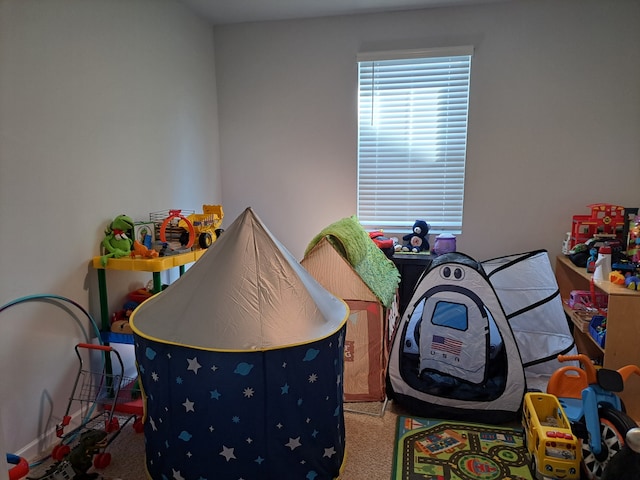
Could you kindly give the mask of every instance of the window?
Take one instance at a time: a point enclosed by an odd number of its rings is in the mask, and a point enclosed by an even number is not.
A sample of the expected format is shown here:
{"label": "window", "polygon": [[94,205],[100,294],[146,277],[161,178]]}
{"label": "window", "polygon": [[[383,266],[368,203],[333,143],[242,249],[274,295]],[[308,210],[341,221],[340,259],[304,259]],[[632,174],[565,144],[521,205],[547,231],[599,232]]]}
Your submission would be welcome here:
{"label": "window", "polygon": [[363,226],[394,231],[410,230],[416,219],[424,219],[431,227],[431,233],[447,232],[460,233],[462,228],[470,72],[473,47],[458,47],[448,49],[358,54],[359,95],[358,114],[358,199],[357,216]]}

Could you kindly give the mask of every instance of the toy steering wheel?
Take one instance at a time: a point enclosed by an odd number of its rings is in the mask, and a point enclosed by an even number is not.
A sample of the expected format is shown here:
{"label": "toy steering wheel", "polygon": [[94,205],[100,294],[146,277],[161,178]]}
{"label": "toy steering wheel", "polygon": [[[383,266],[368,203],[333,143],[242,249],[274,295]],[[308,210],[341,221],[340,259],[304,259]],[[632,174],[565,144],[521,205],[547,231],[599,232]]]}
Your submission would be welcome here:
{"label": "toy steering wheel", "polygon": [[187,226],[189,240],[185,246],[187,249],[192,247],[194,243],[195,239],[195,231],[193,226],[191,222],[185,217],[181,214],[181,210],[169,210],[169,215],[163,222],[160,229],[160,239],[162,242],[166,242],[166,228],[172,219],[177,218],[183,220]]}

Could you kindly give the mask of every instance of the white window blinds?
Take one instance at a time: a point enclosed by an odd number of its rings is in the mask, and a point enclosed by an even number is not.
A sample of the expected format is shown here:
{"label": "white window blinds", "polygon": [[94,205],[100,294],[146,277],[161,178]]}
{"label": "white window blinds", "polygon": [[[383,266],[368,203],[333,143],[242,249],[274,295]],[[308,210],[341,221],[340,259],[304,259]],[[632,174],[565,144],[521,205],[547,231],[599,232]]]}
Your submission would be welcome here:
{"label": "white window blinds", "polygon": [[458,47],[451,49],[393,52],[358,55],[359,94],[358,137],[358,220],[366,227],[403,231],[411,228],[416,219],[422,219],[430,223],[432,233],[443,232],[460,233],[462,227],[469,89],[472,47]]}

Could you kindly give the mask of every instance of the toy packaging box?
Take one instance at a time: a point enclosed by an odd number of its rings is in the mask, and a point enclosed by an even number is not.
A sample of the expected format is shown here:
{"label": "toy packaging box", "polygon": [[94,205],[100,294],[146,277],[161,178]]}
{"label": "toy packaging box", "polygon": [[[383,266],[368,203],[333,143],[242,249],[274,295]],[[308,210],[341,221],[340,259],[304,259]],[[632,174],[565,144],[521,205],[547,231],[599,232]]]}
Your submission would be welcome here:
{"label": "toy packaging box", "polygon": [[154,241],[155,241],[155,224],[152,222],[136,222],[134,225],[134,240],[138,241],[147,248],[151,249]]}

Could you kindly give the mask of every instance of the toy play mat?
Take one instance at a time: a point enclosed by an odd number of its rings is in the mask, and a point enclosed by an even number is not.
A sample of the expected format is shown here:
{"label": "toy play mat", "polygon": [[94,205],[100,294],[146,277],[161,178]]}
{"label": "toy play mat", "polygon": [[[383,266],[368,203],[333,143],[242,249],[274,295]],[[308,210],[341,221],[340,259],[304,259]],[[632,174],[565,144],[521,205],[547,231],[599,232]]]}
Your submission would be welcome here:
{"label": "toy play mat", "polygon": [[532,480],[521,429],[451,421],[400,416],[398,420],[392,480],[426,479],[431,480],[498,480],[502,479],[521,480]]}

